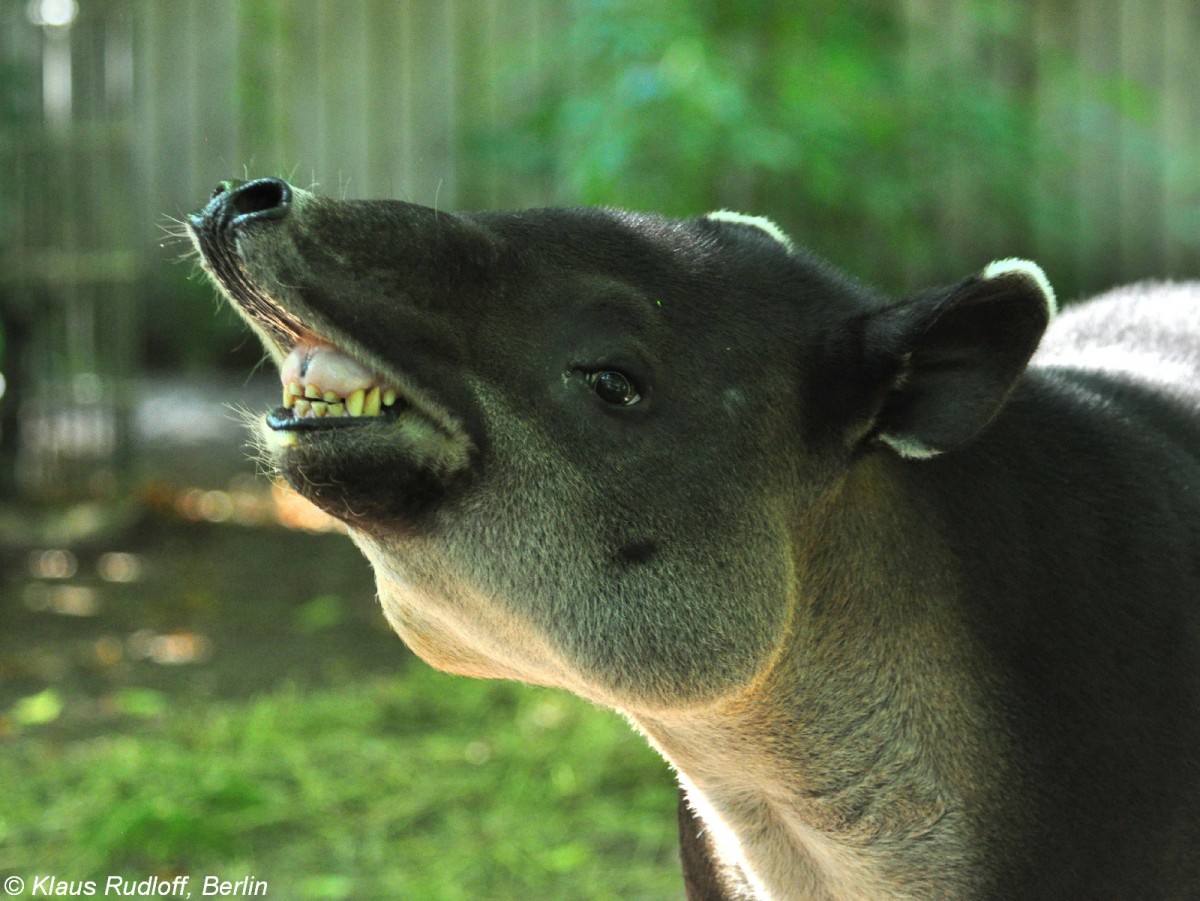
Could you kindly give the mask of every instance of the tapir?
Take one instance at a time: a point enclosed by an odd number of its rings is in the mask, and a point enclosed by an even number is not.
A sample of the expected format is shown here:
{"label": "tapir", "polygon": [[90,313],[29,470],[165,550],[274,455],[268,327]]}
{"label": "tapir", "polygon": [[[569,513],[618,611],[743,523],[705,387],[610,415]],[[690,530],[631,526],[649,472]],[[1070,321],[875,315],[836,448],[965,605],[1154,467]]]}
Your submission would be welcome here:
{"label": "tapir", "polygon": [[1200,897],[1200,284],[1168,283],[1127,286],[1061,312],[1042,268],[1021,259],[999,259],[957,283],[890,299],[804,251],[770,220],[725,211],[686,219],[594,208],[454,213],[399,201],[337,201],[267,178],[222,184],[188,225],[203,266],[260,338],[282,374],[282,405],[264,415],[259,432],[279,474],[299,493],[344,522],[373,567],[385,616],[424,661],[451,673],[560,687],[623,714],[676,771],[681,791],[680,824],[686,893],[693,899],[1194,899]]}

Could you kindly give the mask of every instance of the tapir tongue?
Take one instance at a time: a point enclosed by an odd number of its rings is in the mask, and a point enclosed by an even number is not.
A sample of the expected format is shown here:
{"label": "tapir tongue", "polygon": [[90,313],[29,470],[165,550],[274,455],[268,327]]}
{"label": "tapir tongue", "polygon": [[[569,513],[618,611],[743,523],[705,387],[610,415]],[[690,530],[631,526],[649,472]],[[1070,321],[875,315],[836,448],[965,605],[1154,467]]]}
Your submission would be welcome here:
{"label": "tapir tongue", "polygon": [[363,365],[332,345],[323,343],[300,343],[295,346],[284,361],[280,369],[282,383],[285,387],[292,384],[317,386],[324,392],[332,391],[340,397],[347,397],[358,389],[380,384],[382,380]]}

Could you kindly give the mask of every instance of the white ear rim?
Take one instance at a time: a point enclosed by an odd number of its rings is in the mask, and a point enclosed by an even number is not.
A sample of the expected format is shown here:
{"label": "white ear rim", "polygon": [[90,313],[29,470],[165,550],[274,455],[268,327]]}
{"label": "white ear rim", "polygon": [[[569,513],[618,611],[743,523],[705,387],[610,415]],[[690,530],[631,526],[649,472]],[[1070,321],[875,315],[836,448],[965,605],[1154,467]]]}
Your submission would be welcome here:
{"label": "white ear rim", "polygon": [[904,438],[883,433],[878,435],[878,439],[898,454],[902,458],[914,460],[924,460],[940,455],[942,451],[910,438]]}
{"label": "white ear rim", "polygon": [[1018,258],[1007,258],[991,262],[981,273],[981,278],[989,279],[1012,274],[1018,274],[1034,282],[1043,295],[1049,317],[1053,318],[1058,311],[1057,299],[1051,283],[1040,266],[1033,262]]}
{"label": "white ear rim", "polygon": [[794,244],[788,235],[775,223],[766,217],[750,215],[728,210],[719,210],[708,214],[703,218],[714,221],[734,223],[759,229],[781,244],[790,252],[794,250]]}

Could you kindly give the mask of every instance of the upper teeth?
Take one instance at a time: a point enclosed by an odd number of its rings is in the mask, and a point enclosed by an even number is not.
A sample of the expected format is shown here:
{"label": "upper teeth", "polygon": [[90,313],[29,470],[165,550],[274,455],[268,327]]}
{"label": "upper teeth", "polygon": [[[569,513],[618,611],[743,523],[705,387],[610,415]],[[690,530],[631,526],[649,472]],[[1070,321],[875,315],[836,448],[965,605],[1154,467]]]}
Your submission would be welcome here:
{"label": "upper teeth", "polygon": [[346,416],[381,416],[383,408],[393,406],[399,397],[397,391],[391,387],[377,386],[357,389],[344,398],[333,391],[324,391],[314,384],[306,385],[293,381],[283,388],[283,405],[292,410],[295,418]]}

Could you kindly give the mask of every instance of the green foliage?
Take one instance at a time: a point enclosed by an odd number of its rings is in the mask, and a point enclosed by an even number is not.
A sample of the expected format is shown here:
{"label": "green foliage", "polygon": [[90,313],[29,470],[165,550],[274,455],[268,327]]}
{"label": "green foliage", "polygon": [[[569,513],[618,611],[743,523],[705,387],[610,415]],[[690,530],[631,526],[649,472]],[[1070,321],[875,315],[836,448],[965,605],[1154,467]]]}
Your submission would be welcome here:
{"label": "green foliage", "polygon": [[261,345],[227,302],[221,301],[210,280],[200,272],[198,265],[187,262],[169,260],[164,253],[160,265],[149,268],[143,279],[145,295],[153,301],[143,304],[141,325],[145,336],[143,365],[150,369],[164,368],[197,369],[215,364],[241,372],[251,371],[263,357]]}
{"label": "green foliage", "polygon": [[52,722],[60,716],[64,705],[60,692],[53,688],[47,688],[42,691],[19,700],[11,712],[11,718],[16,725],[39,725]]}
{"label": "green foliage", "polygon": [[171,712],[137,733],[76,741],[63,748],[32,733],[0,745],[0,784],[5,785],[5,806],[0,812],[0,873],[55,873],[66,879],[98,879],[110,873],[140,878],[168,871],[235,879],[249,873],[269,882],[272,897],[303,899],[581,899],[675,898],[680,892],[674,825],[674,791],[664,765],[619,718],[563,694],[509,684],[455,679],[414,664],[403,678],[306,696],[287,690],[249,703]]}
{"label": "green foliage", "polygon": [[335,627],[344,621],[345,615],[344,604],[341,598],[335,595],[321,595],[297,607],[295,611],[295,628],[302,633],[311,634]]}
{"label": "green foliage", "polygon": [[0,60],[0,127],[8,127],[25,125],[36,120],[40,111],[32,98],[36,96],[30,89],[30,85],[33,80],[31,70],[10,59]]}
{"label": "green foliage", "polygon": [[872,0],[794,4],[775,0],[660,0],[586,0],[575,5],[574,27],[551,66],[539,99],[494,146],[501,166],[556,184],[560,202],[617,205],[687,216],[722,207],[769,215],[815,249],[852,271],[894,289],[979,267],[995,254],[1075,252],[1075,245],[1047,246],[1072,220],[1055,200],[1075,184],[1081,108],[1109,116],[1099,131],[1110,140],[1121,116],[1127,145],[1147,102],[1147,92],[1116,78],[1080,71],[1076,60],[1038,45],[1030,10],[996,0],[977,0],[943,7]]}

